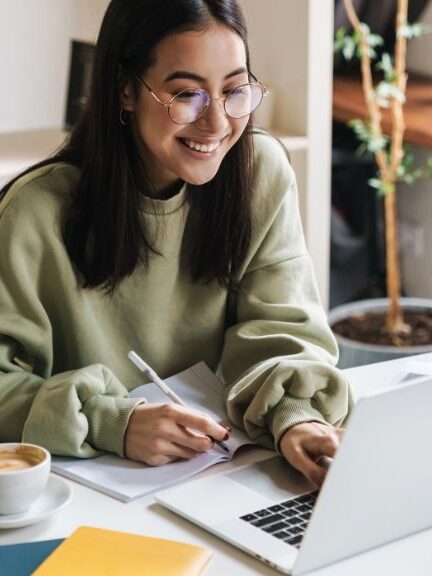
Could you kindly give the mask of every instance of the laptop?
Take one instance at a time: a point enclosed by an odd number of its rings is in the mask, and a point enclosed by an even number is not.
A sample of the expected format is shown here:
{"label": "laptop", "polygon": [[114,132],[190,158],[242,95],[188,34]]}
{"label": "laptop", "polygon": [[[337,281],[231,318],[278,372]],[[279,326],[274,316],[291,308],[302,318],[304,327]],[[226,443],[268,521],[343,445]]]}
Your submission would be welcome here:
{"label": "laptop", "polygon": [[200,478],[157,493],[156,500],[164,506],[245,551],[284,574],[302,575],[389,542],[432,527],[432,466],[430,445],[432,440],[432,378],[416,383],[411,383],[363,398],[357,403],[349,420],[345,436],[319,493],[280,456],[229,471]]}

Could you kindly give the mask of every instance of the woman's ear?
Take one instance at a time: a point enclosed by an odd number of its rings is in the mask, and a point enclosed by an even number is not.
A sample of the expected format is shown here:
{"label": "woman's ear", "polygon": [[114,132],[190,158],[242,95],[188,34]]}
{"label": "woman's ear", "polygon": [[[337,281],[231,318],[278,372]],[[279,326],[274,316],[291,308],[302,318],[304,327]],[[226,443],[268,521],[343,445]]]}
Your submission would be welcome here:
{"label": "woman's ear", "polygon": [[119,85],[120,91],[119,98],[120,104],[123,109],[127,111],[133,112],[134,110],[135,99],[133,86],[131,80],[126,79],[124,73],[120,68],[119,73]]}

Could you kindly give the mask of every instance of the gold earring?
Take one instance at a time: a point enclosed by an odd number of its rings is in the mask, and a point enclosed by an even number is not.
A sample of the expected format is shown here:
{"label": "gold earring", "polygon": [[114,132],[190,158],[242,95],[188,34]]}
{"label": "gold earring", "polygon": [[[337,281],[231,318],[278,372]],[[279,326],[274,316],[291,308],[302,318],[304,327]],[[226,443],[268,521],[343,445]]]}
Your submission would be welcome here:
{"label": "gold earring", "polygon": [[129,121],[125,121],[125,117],[123,113],[128,112],[121,107],[120,106],[119,116],[119,120],[122,125],[125,126],[129,125],[130,123],[130,117],[126,117]]}

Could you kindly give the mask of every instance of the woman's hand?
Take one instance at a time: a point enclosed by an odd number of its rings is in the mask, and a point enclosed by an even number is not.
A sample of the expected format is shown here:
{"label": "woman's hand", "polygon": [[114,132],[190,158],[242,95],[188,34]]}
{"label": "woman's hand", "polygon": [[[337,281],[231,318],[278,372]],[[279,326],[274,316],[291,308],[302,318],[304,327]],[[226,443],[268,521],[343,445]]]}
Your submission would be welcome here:
{"label": "woman's hand", "polygon": [[137,405],[129,420],[125,435],[125,454],[128,458],[154,466],[159,466],[181,458],[189,459],[211,448],[213,443],[209,436],[217,440],[224,440],[228,439],[227,429],[218,424],[205,414],[184,407],[176,404],[163,404],[150,403]]}
{"label": "woman's hand", "polygon": [[345,432],[343,429],[316,422],[309,422],[296,425],[286,431],[282,437],[280,443],[280,450],[289,463],[304,474],[313,484],[320,487],[325,479],[326,471],[325,467],[321,466],[316,462],[323,456],[333,458],[339,446]]}

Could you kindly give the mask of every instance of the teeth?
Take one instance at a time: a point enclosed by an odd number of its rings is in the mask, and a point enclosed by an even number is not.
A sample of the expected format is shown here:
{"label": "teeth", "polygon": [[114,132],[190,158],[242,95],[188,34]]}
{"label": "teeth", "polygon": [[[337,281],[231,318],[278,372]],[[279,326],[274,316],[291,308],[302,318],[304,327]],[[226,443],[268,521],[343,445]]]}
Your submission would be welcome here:
{"label": "teeth", "polygon": [[219,146],[219,142],[212,144],[200,144],[196,142],[190,140],[184,139],[184,143],[190,148],[201,152],[205,152],[207,153],[212,152],[218,148]]}

